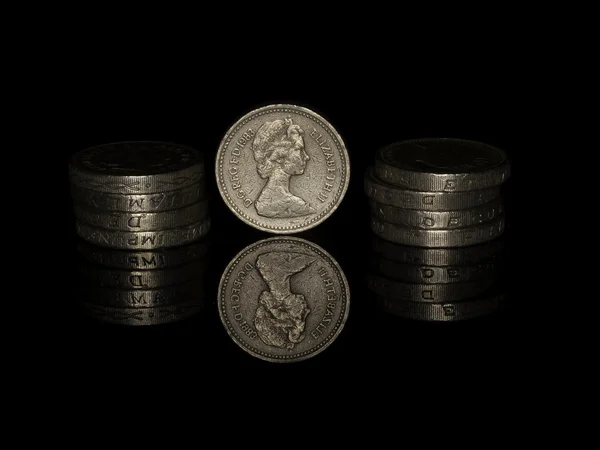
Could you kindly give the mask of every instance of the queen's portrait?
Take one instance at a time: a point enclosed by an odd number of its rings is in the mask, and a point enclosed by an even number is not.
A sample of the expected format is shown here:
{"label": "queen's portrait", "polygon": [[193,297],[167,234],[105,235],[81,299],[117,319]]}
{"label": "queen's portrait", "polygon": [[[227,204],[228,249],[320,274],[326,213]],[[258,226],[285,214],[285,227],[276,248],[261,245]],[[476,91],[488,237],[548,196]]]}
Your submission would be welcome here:
{"label": "queen's portrait", "polygon": [[258,130],[252,143],[251,147],[257,166],[257,170],[260,177],[268,180],[255,202],[255,208],[260,216],[272,218],[291,218],[304,216],[316,213],[315,209],[306,201],[290,191],[290,180],[292,176],[304,174],[309,156],[306,152],[303,138],[304,132],[300,126],[292,123],[290,118],[265,122]]}

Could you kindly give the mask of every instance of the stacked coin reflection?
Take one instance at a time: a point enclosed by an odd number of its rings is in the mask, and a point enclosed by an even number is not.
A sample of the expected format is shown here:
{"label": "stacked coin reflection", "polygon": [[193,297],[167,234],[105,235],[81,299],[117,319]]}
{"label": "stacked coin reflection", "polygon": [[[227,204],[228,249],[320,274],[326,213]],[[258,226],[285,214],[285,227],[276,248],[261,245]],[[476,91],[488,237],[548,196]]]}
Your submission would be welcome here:
{"label": "stacked coin reflection", "polygon": [[80,240],[78,250],[81,260],[79,265],[80,283],[79,295],[84,312],[89,316],[104,322],[122,325],[156,325],[177,321],[191,316],[202,310],[204,305],[204,275],[207,263],[208,244],[203,238],[191,244],[174,248],[137,252],[104,248]]}
{"label": "stacked coin reflection", "polygon": [[505,224],[503,202],[499,189],[510,175],[510,166],[504,151],[482,143],[453,139],[419,139],[395,143],[378,151],[374,167],[370,168],[365,177],[365,188],[370,202],[371,228],[374,233],[373,252],[368,279],[369,286],[385,310],[404,317],[420,320],[441,321],[468,319],[495,311],[502,304],[503,296],[494,290],[500,263],[501,239]]}
{"label": "stacked coin reflection", "polygon": [[127,250],[150,250],[180,246],[197,240],[208,232],[210,225],[207,202],[205,195],[204,163],[201,153],[189,147],[169,143],[145,141],[106,144],[86,149],[75,154],[69,165],[72,198],[74,202],[77,234],[88,242],[104,247]]}

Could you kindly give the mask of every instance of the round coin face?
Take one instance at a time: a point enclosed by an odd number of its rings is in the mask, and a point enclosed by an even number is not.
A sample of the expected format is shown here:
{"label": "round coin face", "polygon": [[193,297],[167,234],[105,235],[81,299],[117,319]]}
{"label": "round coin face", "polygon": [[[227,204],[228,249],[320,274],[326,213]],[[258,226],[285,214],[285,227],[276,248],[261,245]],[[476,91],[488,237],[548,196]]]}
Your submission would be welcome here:
{"label": "round coin face", "polygon": [[350,172],[348,155],[342,138],[326,120],[311,110],[299,106],[278,104],[259,108],[245,115],[232,126],[222,140],[216,160],[216,175],[219,191],[229,208],[244,222],[260,230],[280,234],[296,233],[312,228],[325,220],[337,209],[347,190]]}
{"label": "round coin face", "polygon": [[74,155],[69,166],[71,182],[77,186],[102,192],[115,193],[151,193],[169,191],[191,185],[200,181],[204,172],[203,156],[196,149],[172,143],[148,141],[130,141],[106,144],[88,148],[79,152]]}
{"label": "round coin face", "polygon": [[275,237],[256,242],[242,250],[228,265],[221,279],[218,298],[218,307],[222,322],[231,338],[244,350],[255,357],[272,362],[292,362],[304,360],[318,354],[330,345],[340,333],[348,317],[350,296],[349,287],[345,276],[337,262],[321,247],[302,239],[290,237]]}

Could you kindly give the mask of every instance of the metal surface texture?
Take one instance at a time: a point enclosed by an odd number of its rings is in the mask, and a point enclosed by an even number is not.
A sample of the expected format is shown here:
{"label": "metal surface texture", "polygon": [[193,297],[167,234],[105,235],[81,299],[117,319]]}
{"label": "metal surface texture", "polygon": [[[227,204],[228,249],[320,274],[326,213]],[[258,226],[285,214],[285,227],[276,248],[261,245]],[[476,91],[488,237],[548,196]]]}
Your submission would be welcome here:
{"label": "metal surface texture", "polygon": [[449,229],[462,228],[476,225],[490,221],[504,213],[503,199],[500,196],[487,203],[469,209],[449,211],[427,211],[394,207],[378,203],[373,200],[370,200],[371,213],[379,220],[404,226],[425,229]]}
{"label": "metal surface texture", "polygon": [[455,302],[433,303],[429,303],[406,301],[378,296],[376,300],[385,311],[405,318],[422,321],[449,322],[473,319],[491,314],[497,312],[503,308],[506,303],[506,299],[504,295],[500,293],[491,293],[477,298]]}
{"label": "metal surface texture", "polygon": [[385,276],[402,281],[413,283],[438,284],[451,283],[457,283],[491,277],[497,273],[498,265],[496,261],[490,260],[475,265],[453,266],[434,266],[418,265],[410,263],[401,263],[373,255],[370,260],[370,265],[371,269]]}
{"label": "metal surface texture", "polygon": [[504,231],[505,220],[503,216],[492,221],[472,227],[445,230],[441,229],[431,230],[427,230],[405,227],[383,222],[371,216],[371,230],[377,235],[384,239],[389,241],[412,246],[433,248],[470,246],[492,240],[502,235]]}
{"label": "metal surface texture", "polygon": [[259,241],[245,248],[235,256],[226,269],[221,279],[218,294],[218,307],[222,322],[233,341],[252,356],[271,362],[295,362],[314,357],[333,343],[343,328],[349,313],[350,295],[348,283],[340,266],[324,249],[306,240],[292,237],[275,237]]}
{"label": "metal surface texture", "polygon": [[84,208],[78,205],[74,205],[74,213],[77,219],[92,226],[102,228],[121,231],[152,231],[176,228],[198,222],[208,217],[208,201],[204,200],[193,204],[189,206],[167,211],[154,213],[143,213],[121,212],[114,211],[110,212]]}
{"label": "metal surface texture", "polygon": [[120,269],[146,270],[170,268],[185,264],[203,257],[209,252],[209,241],[205,238],[191,244],[170,248],[163,248],[150,251],[132,251],[112,249],[98,246],[90,243],[80,238],[77,247],[78,255],[87,261],[111,268]]}
{"label": "metal surface texture", "polygon": [[409,263],[436,266],[447,266],[476,264],[489,259],[501,257],[505,243],[502,237],[480,244],[463,247],[449,248],[427,248],[410,246],[394,243],[372,234],[371,241],[371,247],[373,252],[387,259],[405,263]]}
{"label": "metal surface texture", "polygon": [[391,184],[411,189],[434,192],[453,192],[478,190],[500,185],[506,181],[510,175],[510,164],[504,151],[487,144],[469,140],[445,138],[430,138],[426,139],[415,139],[394,143],[379,150],[375,164],[375,173],[378,178]]}
{"label": "metal surface texture", "polygon": [[350,166],[347,150],[342,138],[327,120],[309,109],[295,105],[277,104],[256,109],[241,117],[228,131],[222,141],[217,154],[215,171],[219,191],[228,208],[240,219],[249,225],[260,230],[276,234],[290,234],[313,228],[331,216],[343,199],[349,184]]}
{"label": "metal surface texture", "polygon": [[154,213],[182,208],[193,204],[201,200],[205,199],[206,191],[205,183],[196,183],[196,184],[172,191],[149,194],[113,194],[100,192],[75,186],[71,186],[71,195],[74,203],[86,208],[95,210],[106,211],[135,212],[139,213],[143,212]]}
{"label": "metal surface texture", "polygon": [[475,191],[455,192],[439,192],[411,190],[391,185],[379,179],[375,175],[374,170],[371,166],[365,175],[364,184],[365,191],[368,197],[379,203],[394,206],[401,208],[428,211],[446,211],[468,209],[479,206],[491,201],[500,195],[500,187],[494,187]]}
{"label": "metal surface texture", "polygon": [[416,302],[437,303],[464,300],[478,295],[484,292],[494,285],[496,281],[494,277],[471,281],[458,283],[438,284],[423,284],[402,282],[395,280],[373,273],[368,273],[366,276],[367,287],[373,292],[383,296]]}
{"label": "metal surface texture", "polygon": [[204,171],[203,155],[198,151],[187,146],[166,142],[144,141],[129,141],[104,144],[85,149],[75,154],[69,165],[70,182],[77,186],[99,192],[119,194],[148,194],[176,190],[203,181]]}
{"label": "metal surface texture", "polygon": [[163,248],[174,247],[190,243],[206,235],[210,228],[210,219],[206,219],[202,221],[185,227],[166,230],[141,232],[132,232],[108,230],[90,226],[77,221],[76,224],[76,231],[79,236],[87,241],[100,246],[117,249],[134,250],[147,250]]}

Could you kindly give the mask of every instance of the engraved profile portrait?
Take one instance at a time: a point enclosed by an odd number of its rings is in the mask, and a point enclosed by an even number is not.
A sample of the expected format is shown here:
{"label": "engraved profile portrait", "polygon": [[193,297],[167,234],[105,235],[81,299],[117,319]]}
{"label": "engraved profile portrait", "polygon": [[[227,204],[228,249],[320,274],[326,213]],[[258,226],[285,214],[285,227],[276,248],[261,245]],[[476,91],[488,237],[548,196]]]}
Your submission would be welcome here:
{"label": "engraved profile portrait", "polygon": [[293,124],[290,118],[268,121],[259,128],[252,143],[251,147],[257,166],[257,170],[260,177],[268,180],[255,202],[255,207],[258,214],[265,217],[274,218],[291,218],[304,216],[316,213],[315,209],[306,201],[290,191],[290,178],[295,175],[303,175],[310,156],[305,152],[304,137],[304,131],[298,124]]}
{"label": "engraved profile portrait", "polygon": [[257,256],[256,267],[269,289],[261,292],[253,323],[261,340],[267,345],[290,350],[305,338],[305,332],[306,318],[310,312],[305,296],[291,292],[291,277],[296,274],[302,272],[314,262],[316,258],[302,253],[274,251]]}

